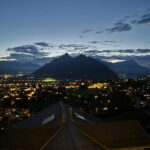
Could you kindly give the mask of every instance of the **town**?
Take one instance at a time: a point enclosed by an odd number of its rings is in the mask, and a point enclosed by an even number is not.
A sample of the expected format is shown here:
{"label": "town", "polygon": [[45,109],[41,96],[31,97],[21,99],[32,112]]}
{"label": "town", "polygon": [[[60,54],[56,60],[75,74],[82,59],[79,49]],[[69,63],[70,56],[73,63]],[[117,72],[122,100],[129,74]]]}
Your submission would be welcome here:
{"label": "town", "polygon": [[46,108],[59,101],[61,101],[79,109],[84,112],[91,114],[105,121],[130,120],[138,120],[149,134],[150,128],[150,118],[149,120],[150,112],[149,110],[150,106],[150,77],[146,77],[137,79],[127,79],[113,80],[103,81],[81,80],[75,80],[71,81],[67,80],[65,81],[57,80],[50,78],[46,78],[36,79],[32,74],[23,79],[21,75],[11,76],[13,75],[5,75],[0,77],[0,126],[1,130],[3,130],[12,127],[15,123],[32,116],[36,113],[41,111],[42,109]]}

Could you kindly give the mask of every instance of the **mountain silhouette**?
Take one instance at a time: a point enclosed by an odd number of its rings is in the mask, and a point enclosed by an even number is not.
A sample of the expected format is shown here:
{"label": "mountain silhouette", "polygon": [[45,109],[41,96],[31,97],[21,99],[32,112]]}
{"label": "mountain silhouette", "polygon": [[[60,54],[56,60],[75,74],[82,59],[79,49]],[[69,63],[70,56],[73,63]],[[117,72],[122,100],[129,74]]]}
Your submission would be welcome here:
{"label": "mountain silhouette", "polygon": [[69,55],[66,52],[66,54],[60,57],[55,59],[51,62],[46,64],[42,67],[33,73],[38,77],[52,77],[58,79],[84,79],[99,80],[118,79],[117,75],[110,69],[105,65],[104,64],[99,62],[93,58],[84,56],[85,55],[80,55],[77,57],[73,58]]}
{"label": "mountain silhouette", "polygon": [[140,65],[136,62],[133,60],[126,60],[126,61],[115,63],[103,62],[104,64],[110,68],[115,72],[117,73],[115,74],[125,74],[127,78],[136,78],[141,77],[147,75],[149,75],[150,73],[150,69],[147,68]]}
{"label": "mountain silhouette", "polygon": [[19,72],[26,73],[30,73],[38,69],[39,68],[40,68],[38,65],[30,63],[31,62],[24,63],[24,64],[17,61],[0,61],[0,74],[18,74]]}

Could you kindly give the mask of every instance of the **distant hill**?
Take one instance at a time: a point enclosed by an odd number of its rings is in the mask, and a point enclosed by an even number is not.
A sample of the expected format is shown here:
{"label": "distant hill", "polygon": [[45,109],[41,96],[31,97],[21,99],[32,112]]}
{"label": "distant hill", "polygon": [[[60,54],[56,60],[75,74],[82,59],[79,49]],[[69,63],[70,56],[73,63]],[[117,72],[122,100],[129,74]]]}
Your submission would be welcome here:
{"label": "distant hill", "polygon": [[124,75],[128,78],[136,78],[141,77],[146,75],[150,75],[150,69],[144,67],[140,65],[133,60],[127,60],[127,61],[115,63],[104,62],[102,62],[106,65],[111,69],[118,74],[126,74]]}
{"label": "distant hill", "polygon": [[90,57],[87,57],[83,55],[73,58],[71,57],[67,54],[66,54],[62,56],[53,60],[53,61],[45,65],[38,70],[34,72],[35,75],[39,77],[43,76],[48,77],[52,77],[58,79],[92,79],[97,80],[112,79],[116,79],[118,78],[116,74],[110,69],[105,65]]}
{"label": "distant hill", "polygon": [[16,74],[20,72],[25,73],[30,73],[38,69],[39,67],[38,65],[30,63],[30,62],[23,64],[19,62],[15,61],[10,61],[12,62],[8,61],[0,61],[0,74]]}

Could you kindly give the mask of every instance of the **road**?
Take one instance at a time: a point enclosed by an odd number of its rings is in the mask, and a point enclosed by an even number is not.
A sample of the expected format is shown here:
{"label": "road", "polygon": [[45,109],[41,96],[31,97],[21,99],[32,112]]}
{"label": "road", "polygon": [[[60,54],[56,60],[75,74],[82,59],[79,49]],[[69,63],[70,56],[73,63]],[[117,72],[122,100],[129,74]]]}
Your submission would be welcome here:
{"label": "road", "polygon": [[[104,150],[99,145],[92,141],[87,137],[83,135],[72,126],[72,122],[69,121],[68,112],[68,106],[61,102],[59,103],[62,113],[64,113],[65,117],[65,123],[64,127],[60,133],[50,142],[48,144],[44,149],[45,150],[68,150],[66,149],[73,150]],[[73,122],[78,123],[84,123],[86,122],[80,119],[76,119],[78,118],[73,117]],[[95,122],[88,119],[89,122]],[[74,109],[73,111],[75,111]]]}

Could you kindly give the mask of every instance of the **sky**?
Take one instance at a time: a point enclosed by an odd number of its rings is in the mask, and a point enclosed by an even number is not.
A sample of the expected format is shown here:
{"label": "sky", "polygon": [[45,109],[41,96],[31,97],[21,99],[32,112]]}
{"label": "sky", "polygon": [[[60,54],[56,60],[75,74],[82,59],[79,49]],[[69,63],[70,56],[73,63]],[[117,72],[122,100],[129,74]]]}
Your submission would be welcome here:
{"label": "sky", "polygon": [[51,57],[60,55],[66,52],[73,53],[82,53],[92,55],[92,54],[105,56],[120,55],[138,55],[136,56],[150,55],[150,0],[0,0],[0,53],[1,59],[12,59],[25,58],[30,59],[44,57]]}

